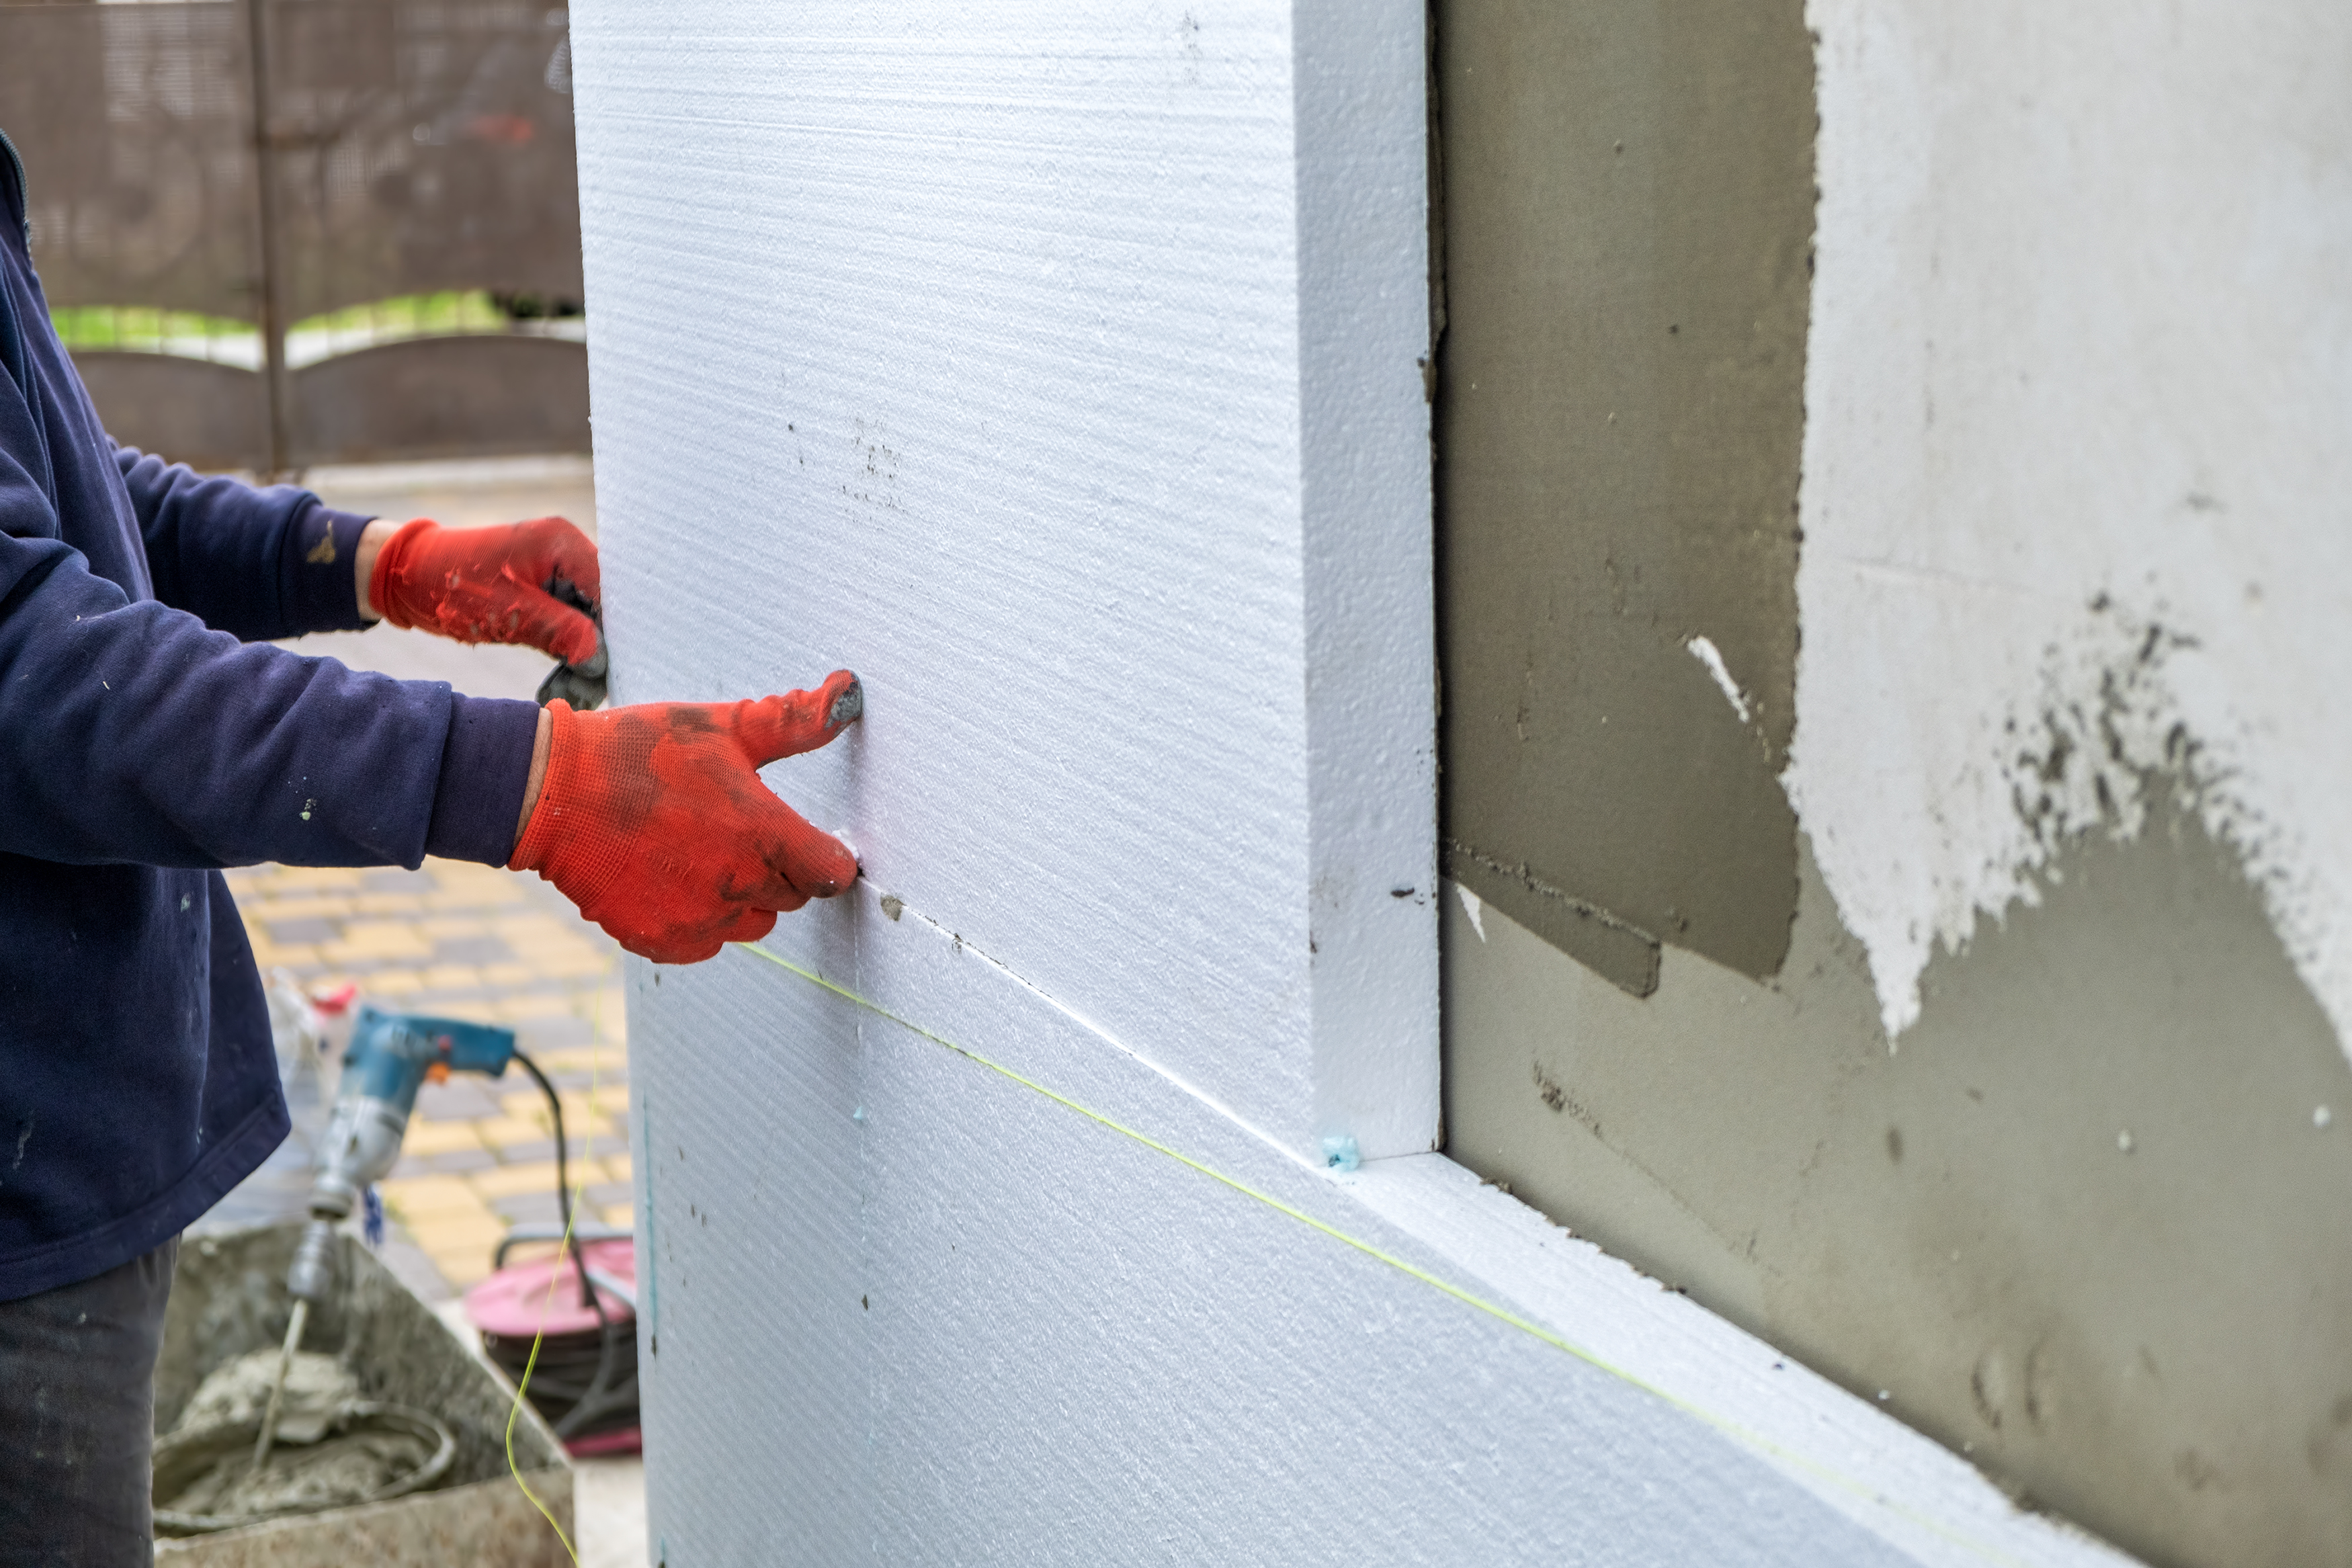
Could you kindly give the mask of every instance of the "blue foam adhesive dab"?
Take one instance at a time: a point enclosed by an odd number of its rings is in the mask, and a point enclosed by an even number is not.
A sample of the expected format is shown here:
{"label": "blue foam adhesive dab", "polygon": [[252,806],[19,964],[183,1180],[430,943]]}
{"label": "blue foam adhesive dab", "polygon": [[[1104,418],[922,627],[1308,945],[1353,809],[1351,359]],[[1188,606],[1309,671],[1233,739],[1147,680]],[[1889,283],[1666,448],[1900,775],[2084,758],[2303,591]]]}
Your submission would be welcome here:
{"label": "blue foam adhesive dab", "polygon": [[1328,1167],[1342,1172],[1355,1172],[1361,1164],[1356,1138],[1349,1134],[1332,1134],[1323,1138],[1321,1144]]}

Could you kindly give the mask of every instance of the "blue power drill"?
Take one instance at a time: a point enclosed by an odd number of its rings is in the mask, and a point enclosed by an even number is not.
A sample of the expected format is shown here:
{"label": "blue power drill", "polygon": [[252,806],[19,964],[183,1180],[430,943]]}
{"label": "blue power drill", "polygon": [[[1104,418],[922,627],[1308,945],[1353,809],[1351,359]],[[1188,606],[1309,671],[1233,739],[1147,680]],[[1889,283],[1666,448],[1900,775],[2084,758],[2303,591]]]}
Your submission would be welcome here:
{"label": "blue power drill", "polygon": [[294,1303],[252,1457],[252,1470],[257,1474],[268,1462],[277,1430],[285,1384],[312,1306],[326,1297],[333,1286],[334,1227],[350,1214],[369,1185],[388,1173],[395,1164],[420,1085],[457,1070],[499,1077],[516,1054],[516,1036],[509,1030],[457,1020],[385,1013],[364,1004],[357,1014],[335,1103],[319,1154],[319,1168],[309,1202],[310,1218],[289,1270],[287,1284]]}
{"label": "blue power drill", "polygon": [[331,1289],[333,1227],[350,1214],[369,1185],[387,1174],[396,1162],[419,1088],[428,1079],[437,1081],[454,1071],[500,1077],[515,1055],[516,1037],[512,1030],[446,1019],[388,1013],[365,1004],[358,1010],[331,1117],[320,1148],[318,1171],[309,1203],[310,1218],[288,1275],[289,1291],[298,1302],[317,1302]]}

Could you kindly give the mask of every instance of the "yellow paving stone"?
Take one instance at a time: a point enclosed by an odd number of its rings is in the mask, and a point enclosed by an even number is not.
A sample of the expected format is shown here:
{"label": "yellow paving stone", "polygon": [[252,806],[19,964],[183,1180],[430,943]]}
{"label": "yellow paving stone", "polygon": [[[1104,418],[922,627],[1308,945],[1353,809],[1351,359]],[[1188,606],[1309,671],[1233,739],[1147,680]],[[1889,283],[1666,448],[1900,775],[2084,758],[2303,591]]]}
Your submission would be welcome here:
{"label": "yellow paving stone", "polygon": [[526,967],[535,978],[576,980],[598,976],[603,967],[603,957],[584,943],[568,940],[561,943],[534,941],[507,943],[515,961]]}
{"label": "yellow paving stone", "polygon": [[352,900],[355,911],[363,915],[412,915],[424,911],[427,895],[423,893],[402,893],[376,892],[360,894]]}
{"label": "yellow paving stone", "polygon": [[359,888],[362,883],[362,872],[357,868],[337,867],[305,867],[279,866],[275,871],[271,880],[279,885],[310,889],[338,888]]}
{"label": "yellow paving stone", "polygon": [[593,945],[576,928],[548,929],[536,926],[518,931],[498,931],[498,936],[518,953],[564,953],[577,951],[595,951]]}
{"label": "yellow paving stone", "polygon": [[576,935],[576,923],[568,923],[551,913],[540,912],[530,914],[500,916],[491,921],[492,930],[511,942],[519,939],[527,940],[541,935],[571,938]]}
{"label": "yellow paving stone", "polygon": [[609,1181],[628,1182],[633,1180],[633,1163],[631,1155],[625,1153],[604,1156],[602,1162]]}
{"label": "yellow paving stone", "polygon": [[480,916],[456,916],[436,915],[418,919],[413,924],[421,936],[436,940],[482,936],[489,934],[489,922]]}
{"label": "yellow paving stone", "polygon": [[493,1010],[503,1019],[520,1021],[532,1019],[572,1016],[570,999],[559,995],[537,993],[507,998],[499,1000]]}
{"label": "yellow paving stone", "polygon": [[239,906],[248,920],[270,921],[306,918],[344,918],[352,913],[351,900],[343,897],[304,896],[300,897],[265,897]]}
{"label": "yellow paving stone", "polygon": [[528,966],[519,963],[499,963],[482,966],[481,972],[483,983],[488,988],[503,988],[526,985],[536,977]]}
{"label": "yellow paving stone", "polygon": [[625,1071],[627,1061],[625,1046],[607,1043],[603,1045],[570,1047],[536,1055],[535,1059],[543,1070],[552,1072],[562,1071],[590,1071],[593,1070],[616,1076]]}
{"label": "yellow paving stone", "polygon": [[412,994],[423,988],[422,981],[415,973],[403,970],[384,970],[368,974],[361,978],[362,991],[384,998]]}
{"label": "yellow paving stone", "polygon": [[448,887],[477,883],[502,887],[514,885],[519,880],[514,873],[472,862],[427,857],[423,867],[441,886]]}
{"label": "yellow paving stone", "polygon": [[521,888],[492,889],[468,886],[456,889],[438,889],[423,896],[424,906],[432,910],[453,911],[484,909],[520,902],[527,895]]}
{"label": "yellow paving stone", "polygon": [[478,1283],[490,1273],[490,1253],[488,1249],[466,1247],[426,1252],[436,1270],[451,1287],[463,1290]]}
{"label": "yellow paving stone", "polygon": [[[568,1110],[564,1118],[564,1131],[568,1146],[575,1152],[584,1152],[589,1140],[613,1136],[612,1125],[604,1115],[592,1117]],[[530,1137],[511,1137],[499,1146],[503,1150],[533,1142],[549,1143],[554,1135],[542,1109],[539,1115],[528,1119],[520,1117],[494,1119],[497,1125],[520,1127],[527,1124],[532,1130]],[[610,1110],[623,1109],[616,1101]]]}
{"label": "yellow paving stone", "polygon": [[[486,1199],[535,1192],[553,1193],[556,1188],[557,1165],[551,1160],[499,1167],[471,1174],[466,1178],[475,1191]],[[602,1162],[583,1156],[568,1162],[566,1175],[574,1185],[601,1185],[608,1178]]]}
{"label": "yellow paving stone", "polygon": [[591,1118],[602,1123],[628,1110],[628,1095],[625,1085],[606,1076],[592,1092],[585,1085],[579,1090],[562,1092],[561,1097],[564,1104],[568,1132],[577,1121],[583,1124]]}
{"label": "yellow paving stone", "polygon": [[421,977],[425,988],[434,990],[468,990],[480,988],[483,983],[481,972],[478,967],[463,965],[435,965],[424,969]]}
{"label": "yellow paving stone", "polygon": [[381,957],[430,957],[432,949],[410,922],[384,920],[352,920],[344,926],[341,944],[355,952]]}
{"label": "yellow paving stone", "polygon": [[[574,1133],[580,1124],[593,1115],[608,1114],[621,1106],[621,1096],[616,1093],[599,1093],[593,1113],[590,1109],[588,1093],[583,1090],[560,1091],[558,1094],[568,1133]],[[527,1092],[508,1093],[501,1096],[502,1105],[509,1119],[537,1119],[544,1124],[546,1103],[544,1094],[535,1089]]]}
{"label": "yellow paving stone", "polygon": [[530,960],[539,974],[547,977],[570,978],[602,975],[608,967],[609,960],[592,950],[584,950],[576,954],[557,955]]}
{"label": "yellow paving stone", "polygon": [[478,1249],[485,1253],[506,1235],[507,1221],[485,1209],[469,1212],[456,1211],[407,1220],[404,1225],[421,1248],[429,1252],[458,1249]]}
{"label": "yellow paving stone", "polygon": [[570,909],[551,907],[541,902],[532,915],[509,915],[501,917],[501,925],[512,922],[518,925],[511,935],[517,939],[527,941],[538,939],[576,941],[586,940],[597,936],[601,930]]}
{"label": "yellow paving stone", "polygon": [[413,1116],[402,1145],[404,1154],[419,1156],[482,1149],[485,1145],[478,1135],[475,1123],[458,1120],[437,1120]]}
{"label": "yellow paving stone", "polygon": [[484,1119],[469,1124],[483,1146],[500,1149],[550,1140],[553,1134],[543,1120],[506,1117]]}
{"label": "yellow paving stone", "polygon": [[472,1207],[457,1207],[403,1216],[404,1228],[427,1250],[456,1245],[493,1244],[504,1236],[509,1222],[478,1199]]}
{"label": "yellow paving stone", "polygon": [[413,1224],[455,1213],[478,1214],[488,1212],[480,1194],[458,1176],[444,1175],[432,1175],[381,1182],[378,1186],[385,1201],[404,1221]]}
{"label": "yellow paving stone", "polygon": [[[634,1230],[634,1205],[617,1205],[607,1207],[603,1212],[603,1218],[606,1224],[620,1229]],[[594,1266],[592,1254],[591,1268],[593,1272]]]}
{"label": "yellow paving stone", "polygon": [[257,942],[251,944],[256,966],[265,971],[278,966],[296,968],[313,967],[321,962],[317,944],[291,944],[283,946]]}

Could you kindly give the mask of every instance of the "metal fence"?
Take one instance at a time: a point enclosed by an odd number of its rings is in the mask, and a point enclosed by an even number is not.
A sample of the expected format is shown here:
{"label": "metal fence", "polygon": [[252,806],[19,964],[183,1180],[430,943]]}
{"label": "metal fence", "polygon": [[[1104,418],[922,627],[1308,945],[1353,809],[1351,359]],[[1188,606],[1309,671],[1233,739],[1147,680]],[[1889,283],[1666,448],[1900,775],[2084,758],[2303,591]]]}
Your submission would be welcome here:
{"label": "metal fence", "polygon": [[280,471],[331,461],[588,448],[587,386],[567,13],[540,5],[391,0],[195,0],[192,3],[0,5],[0,119],[26,163],[35,259],[52,308],[110,431],[117,439],[202,465]]}

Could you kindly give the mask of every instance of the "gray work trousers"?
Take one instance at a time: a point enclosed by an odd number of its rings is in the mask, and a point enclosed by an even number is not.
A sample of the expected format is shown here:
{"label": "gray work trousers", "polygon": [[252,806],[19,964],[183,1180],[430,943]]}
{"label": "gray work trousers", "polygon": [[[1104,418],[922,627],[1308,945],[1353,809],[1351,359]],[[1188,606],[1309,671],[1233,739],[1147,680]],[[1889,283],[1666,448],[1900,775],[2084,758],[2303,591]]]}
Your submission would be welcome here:
{"label": "gray work trousers", "polygon": [[145,1255],[88,1281],[0,1305],[0,1563],[20,1568],[152,1568],[151,1490],[153,1407],[152,1380],[178,1249],[176,1238]]}

